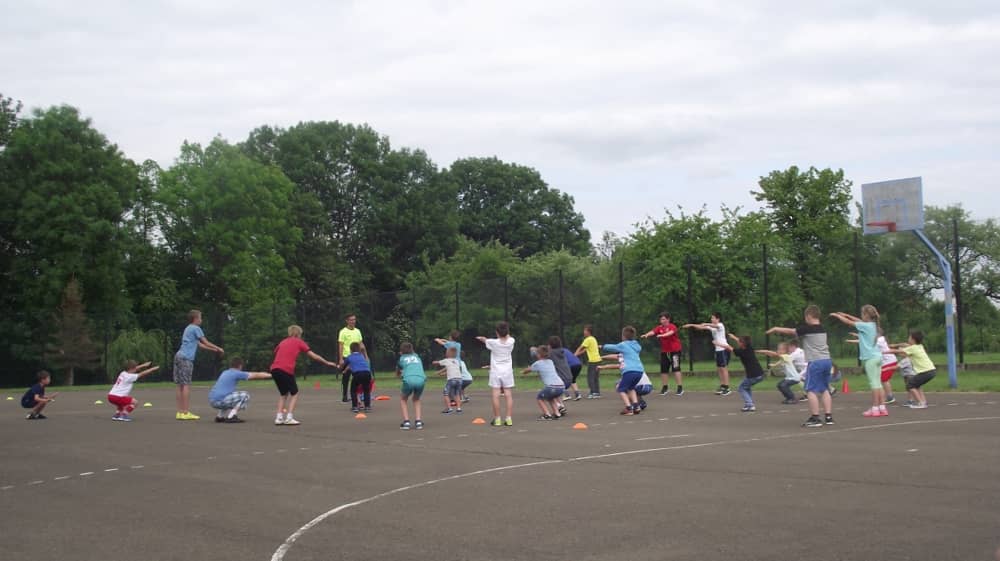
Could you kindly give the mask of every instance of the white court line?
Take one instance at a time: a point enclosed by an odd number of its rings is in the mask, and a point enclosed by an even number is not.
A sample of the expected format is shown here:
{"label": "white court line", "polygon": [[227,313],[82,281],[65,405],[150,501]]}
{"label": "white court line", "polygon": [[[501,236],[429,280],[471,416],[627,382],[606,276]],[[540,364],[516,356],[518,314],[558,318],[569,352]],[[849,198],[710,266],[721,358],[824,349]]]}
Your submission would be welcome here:
{"label": "white court line", "polygon": [[687,437],[691,435],[685,434],[681,435],[666,435],[649,437],[637,438],[634,440],[639,441],[658,440],[663,439],[678,438]]}
{"label": "white court line", "polygon": [[79,476],[84,477],[94,475],[94,472],[82,472],[84,473],[80,473]]}
{"label": "white court line", "polygon": [[53,479],[54,481],[58,481],[65,480],[70,478],[70,476],[58,476]]}
{"label": "white court line", "polygon": [[108,468],[103,470],[105,471],[103,472],[114,472],[118,471],[119,468]]}
{"label": "white court line", "polygon": [[12,489],[16,486],[10,485],[6,485],[2,487],[0,487],[0,491],[5,491],[11,489]]}
{"label": "white court line", "polygon": [[26,485],[32,486],[37,485],[44,483],[42,480],[37,480],[35,481],[30,482]]}
{"label": "white court line", "polygon": [[484,469],[427,481],[397,488],[349,503],[342,504],[317,516],[294,532],[279,546],[271,557],[271,561],[283,561],[286,554],[293,544],[308,531],[328,518],[342,511],[392,495],[444,482],[486,474],[542,465],[555,464],[602,459],[630,455],[748,443],[754,441],[766,441],[811,436],[809,437],[902,426],[941,423],[1000,420],[1000,416],[947,419],[920,420],[817,431],[800,431],[767,437],[748,439],[720,441],[618,452],[565,459],[548,460]]}
{"label": "white court line", "polygon": [[144,465],[134,465],[129,467],[131,468],[129,469],[141,469],[145,467]]}

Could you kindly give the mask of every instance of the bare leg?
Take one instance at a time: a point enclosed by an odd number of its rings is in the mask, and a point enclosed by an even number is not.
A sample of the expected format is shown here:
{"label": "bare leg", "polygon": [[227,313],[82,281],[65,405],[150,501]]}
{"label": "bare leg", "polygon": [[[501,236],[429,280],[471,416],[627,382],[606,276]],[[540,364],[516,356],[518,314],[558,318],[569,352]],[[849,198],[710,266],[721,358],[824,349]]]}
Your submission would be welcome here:
{"label": "bare leg", "polygon": [[491,398],[493,414],[494,418],[500,418],[500,394],[501,388],[491,388]]}
{"label": "bare leg", "polygon": [[680,371],[676,371],[675,373],[674,371],[674,376],[676,384],[678,387],[682,386],[682,372]]}
{"label": "bare leg", "polygon": [[631,403],[629,399],[629,393],[627,392],[619,392],[619,394],[622,399],[625,406],[626,407],[630,407]]}
{"label": "bare leg", "polygon": [[399,402],[401,407],[402,418],[404,422],[409,421],[408,401],[408,397],[401,397]]}
{"label": "bare leg", "polygon": [[637,394],[635,390],[630,390],[628,393],[628,398],[633,405],[637,405],[639,402]]}
{"label": "bare leg", "polygon": [[189,413],[190,389],[190,385],[185,384],[180,386],[180,405],[183,413]]}
{"label": "bare leg", "polygon": [[[822,401],[823,407],[825,414],[832,414],[832,394],[828,391],[824,391],[822,395]],[[810,394],[811,396],[815,394]]]}
{"label": "bare leg", "polygon": [[288,417],[292,417],[295,407],[297,403],[297,399],[298,395],[295,394],[288,397],[287,415]]}
{"label": "bare leg", "polygon": [[[810,414],[813,416],[819,416],[819,405],[820,397],[814,392],[807,392],[807,398]],[[831,401],[828,392],[824,392],[823,396],[824,406],[827,412],[831,411],[827,403]]]}
{"label": "bare leg", "polygon": [[720,367],[719,372],[720,380],[721,384],[728,387],[730,382],[730,377],[728,367]]}
{"label": "bare leg", "polygon": [[422,404],[421,399],[415,397],[413,401],[414,405],[415,419],[418,420],[422,420]]}
{"label": "bare leg", "polygon": [[670,377],[669,373],[663,372],[661,372],[660,377],[661,375],[661,379],[662,385],[663,387],[669,386]]}
{"label": "bare leg", "polygon": [[536,400],[541,411],[543,415],[550,415],[550,413],[548,409],[544,400],[540,399]]}
{"label": "bare leg", "polygon": [[177,413],[185,413],[184,407],[183,394],[182,388],[185,386],[181,385],[176,385],[176,397],[175,395],[176,407]]}
{"label": "bare leg", "polygon": [[506,401],[506,409],[508,418],[512,418],[513,414],[513,400],[512,391],[505,391]]}
{"label": "bare leg", "polygon": [[285,396],[279,395],[277,403],[276,417],[284,417]]}

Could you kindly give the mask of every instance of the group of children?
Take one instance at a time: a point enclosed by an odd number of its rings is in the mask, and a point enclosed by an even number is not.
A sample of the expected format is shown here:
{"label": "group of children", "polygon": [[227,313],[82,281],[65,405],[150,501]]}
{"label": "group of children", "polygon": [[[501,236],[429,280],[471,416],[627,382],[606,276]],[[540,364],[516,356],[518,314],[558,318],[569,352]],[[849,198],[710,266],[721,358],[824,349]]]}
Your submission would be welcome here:
{"label": "group of children", "polygon": [[[819,308],[811,304],[804,311],[802,323],[794,328],[773,327],[766,332],[793,338],[778,345],[776,350],[754,350],[750,336],[727,334],[721,314],[713,313],[708,323],[687,324],[682,327],[710,331],[712,335],[720,383],[716,395],[731,395],[728,365],[732,354],[741,360],[746,375],[738,387],[745,413],[756,411],[752,388],[767,376],[757,354],[775,360],[771,368],[783,378],[776,384],[785,404],[799,403],[793,389],[802,383],[811,414],[803,426],[814,427],[833,424],[831,377],[835,372]],[[653,387],[641,361],[636,329],[630,325],[622,329],[620,343],[599,346],[589,325],[585,327],[583,343],[572,353],[557,336],[550,337],[546,344],[529,348],[533,362],[522,374],[537,373],[543,385],[536,398],[541,420],[558,420],[566,414],[565,401],[582,399],[577,380],[586,360],[589,399],[601,398],[598,373],[604,368],[618,368],[622,374],[615,388],[623,404],[622,415],[638,415],[648,406],[643,398]],[[209,391],[209,404],[217,411],[216,422],[240,423],[238,412],[247,408],[250,393],[236,389],[241,380],[272,378],[279,393],[275,425],[300,425],[294,414],[298,393],[294,372],[299,354],[328,366],[341,368],[350,389],[351,412],[371,412],[373,377],[367,352],[362,341],[350,341],[340,363],[331,362],[312,351],[303,339],[301,326],[289,326],[288,336],[276,346],[270,372],[246,372],[240,358],[234,358]],[[859,317],[837,311],[829,316],[855,329],[860,360],[872,392],[871,407],[862,412],[865,417],[888,416],[887,404],[894,403],[890,379],[897,370],[901,373],[909,398],[904,405],[918,410],[928,407],[922,387],[935,376],[935,368],[923,346],[923,333],[912,331],[906,344],[889,345],[878,324],[880,315],[874,306],[865,305]],[[477,337],[490,353],[489,372],[493,426],[513,426],[514,350],[515,340],[506,321],[497,323],[494,338]],[[423,363],[410,342],[403,342],[395,370],[401,381],[401,429],[424,428],[421,401],[426,379]],[[472,376],[464,360],[459,331],[453,331],[448,338],[434,340],[445,349],[445,357],[432,363],[445,378],[443,414],[462,414]],[[668,394],[670,373],[676,381],[676,395],[683,395],[678,330],[667,313],[662,313],[659,325],[640,337],[656,337],[661,343],[662,396]],[[115,407],[114,421],[130,421],[137,402],[130,394],[136,381],[157,371],[160,367],[129,360],[108,394],[108,402]],[[30,420],[46,418],[42,411],[57,396],[44,394],[52,376],[43,371],[21,399]],[[214,350],[221,349],[202,340],[204,335],[194,330],[193,343]],[[411,424],[408,404],[412,399],[415,416]]]}

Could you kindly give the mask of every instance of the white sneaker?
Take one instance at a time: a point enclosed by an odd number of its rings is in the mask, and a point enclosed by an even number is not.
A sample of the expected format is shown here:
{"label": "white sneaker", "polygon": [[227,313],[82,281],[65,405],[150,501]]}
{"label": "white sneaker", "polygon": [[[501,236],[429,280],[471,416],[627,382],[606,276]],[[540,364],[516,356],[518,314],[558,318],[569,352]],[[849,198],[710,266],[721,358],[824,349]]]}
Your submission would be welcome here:
{"label": "white sneaker", "polygon": [[275,419],[274,424],[277,425],[281,425],[285,424],[285,418],[281,416],[277,416]]}
{"label": "white sneaker", "polygon": [[287,416],[282,424],[286,425],[300,425],[301,423],[293,417],[291,416]]}

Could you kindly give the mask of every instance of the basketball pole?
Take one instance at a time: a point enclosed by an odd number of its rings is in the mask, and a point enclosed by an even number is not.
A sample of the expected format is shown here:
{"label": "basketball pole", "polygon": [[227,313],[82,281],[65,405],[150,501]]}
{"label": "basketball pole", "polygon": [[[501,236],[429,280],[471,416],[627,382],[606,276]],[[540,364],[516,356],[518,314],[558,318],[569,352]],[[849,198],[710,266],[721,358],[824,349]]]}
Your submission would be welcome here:
{"label": "basketball pole", "polygon": [[914,233],[917,237],[936,257],[943,273],[944,279],[944,298],[946,339],[947,351],[949,386],[953,388],[958,388],[957,375],[955,330],[955,319],[953,305],[953,287],[952,272],[950,264],[947,260],[920,229],[915,229]]}

